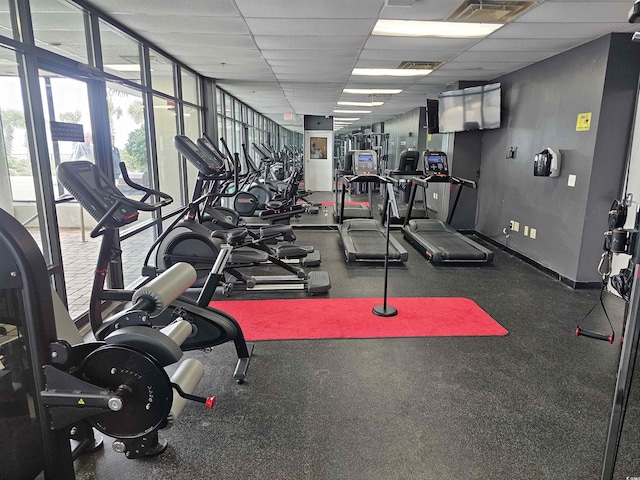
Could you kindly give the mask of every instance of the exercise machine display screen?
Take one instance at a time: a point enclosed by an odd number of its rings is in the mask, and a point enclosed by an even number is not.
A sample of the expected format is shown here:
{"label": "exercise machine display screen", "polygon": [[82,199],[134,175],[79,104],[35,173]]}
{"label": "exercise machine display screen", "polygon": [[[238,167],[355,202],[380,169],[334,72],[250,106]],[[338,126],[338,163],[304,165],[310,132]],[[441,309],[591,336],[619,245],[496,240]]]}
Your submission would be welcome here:
{"label": "exercise machine display screen", "polygon": [[442,152],[424,152],[424,156],[425,164],[424,166],[426,171],[438,174],[447,175],[448,173],[448,167],[446,155]]}
{"label": "exercise machine display screen", "polygon": [[356,175],[370,174],[377,174],[377,168],[376,153],[373,151],[354,151],[353,155],[355,170]]}
{"label": "exercise machine display screen", "polygon": [[[92,163],[85,161],[75,161],[71,162],[64,162],[59,165],[57,171],[58,180],[95,219],[101,219],[120,198],[125,198],[121,191]],[[121,203],[121,207],[112,213],[111,222],[106,223],[108,227],[116,228],[136,221],[138,217],[138,211],[130,206]]]}

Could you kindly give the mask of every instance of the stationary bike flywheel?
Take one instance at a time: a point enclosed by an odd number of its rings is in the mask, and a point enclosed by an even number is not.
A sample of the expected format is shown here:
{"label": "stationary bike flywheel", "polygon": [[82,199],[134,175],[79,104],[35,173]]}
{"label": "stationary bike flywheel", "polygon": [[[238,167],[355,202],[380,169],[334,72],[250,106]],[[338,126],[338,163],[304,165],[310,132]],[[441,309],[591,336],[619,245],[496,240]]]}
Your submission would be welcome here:
{"label": "stationary bike flywheel", "polygon": [[119,345],[106,345],[90,353],[83,361],[80,367],[81,378],[85,381],[103,388],[120,396],[123,400],[122,410],[102,413],[89,418],[92,423],[100,432],[111,437],[126,439],[139,437],[164,426],[172,404],[173,394],[170,380],[162,366],[150,355],[130,347]]}

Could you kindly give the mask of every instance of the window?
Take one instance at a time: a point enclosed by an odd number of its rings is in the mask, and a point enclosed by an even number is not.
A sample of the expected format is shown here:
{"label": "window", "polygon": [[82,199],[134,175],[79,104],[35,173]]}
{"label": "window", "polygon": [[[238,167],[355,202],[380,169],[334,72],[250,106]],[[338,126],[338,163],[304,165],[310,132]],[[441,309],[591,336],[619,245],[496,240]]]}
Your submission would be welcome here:
{"label": "window", "polygon": [[216,112],[221,115],[223,111],[223,107],[222,102],[223,104],[222,95],[220,89],[216,88]]}
{"label": "window", "polygon": [[141,58],[140,54],[141,50],[141,45],[119,30],[100,20],[100,35],[102,47],[104,70],[109,73],[138,83],[142,82]]}
{"label": "window", "polygon": [[155,128],[159,185],[161,191],[168,194],[173,197],[174,201],[168,208],[174,209],[182,204],[179,159],[177,152],[174,147],[173,142],[174,138],[177,133],[175,103],[171,100],[154,96],[153,99],[153,105],[155,121]]}
{"label": "window", "polygon": [[200,104],[199,83],[196,77],[192,74],[184,69],[181,69],[182,91],[182,99],[187,102],[198,105]]}
{"label": "window", "polygon": [[[192,107],[185,105],[183,109],[184,114],[183,118],[184,132],[185,135],[195,142],[201,136],[201,110],[198,108]],[[190,192],[194,185],[198,173],[196,168],[187,160],[186,164],[188,187]]]}
{"label": "window", "polygon": [[152,82],[152,88],[157,91],[164,93],[171,96],[175,96],[174,81],[174,66],[172,62],[160,54],[151,49],[149,50]]}
{"label": "window", "polygon": [[65,2],[56,0],[31,0],[30,4],[35,42],[37,46],[55,53],[83,63],[88,63],[88,57],[85,30],[85,12]]}
{"label": "window", "polygon": [[7,37],[12,38],[14,37],[13,32],[10,13],[8,4],[7,0],[2,0],[0,3],[0,34]]}

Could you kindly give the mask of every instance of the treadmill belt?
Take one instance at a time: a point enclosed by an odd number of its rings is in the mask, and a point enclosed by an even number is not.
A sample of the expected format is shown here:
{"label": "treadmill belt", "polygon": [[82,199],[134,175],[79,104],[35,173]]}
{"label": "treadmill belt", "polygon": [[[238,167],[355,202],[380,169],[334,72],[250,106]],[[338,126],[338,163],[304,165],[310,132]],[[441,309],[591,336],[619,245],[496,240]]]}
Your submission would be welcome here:
{"label": "treadmill belt", "polygon": [[493,262],[493,252],[463,235],[441,221],[433,219],[422,219],[420,220],[411,220],[403,229],[404,236],[414,245],[422,248],[433,263],[451,262]]}
{"label": "treadmill belt", "polygon": [[448,232],[431,232],[429,235],[429,242],[435,246],[440,253],[443,261],[451,260],[466,261],[479,261],[484,260],[485,254],[467,243],[465,237],[460,234],[463,238],[461,238]]}
{"label": "treadmill belt", "polygon": [[[349,233],[354,245],[356,255],[358,259],[383,259],[386,251],[386,235],[378,230],[372,230],[368,231],[350,231]],[[389,260],[400,260],[401,256],[392,243],[389,244]]]}
{"label": "treadmill belt", "polygon": [[[381,225],[379,221],[371,219],[349,219],[339,226],[339,231],[340,237],[344,246],[345,255],[347,262],[362,260],[371,261],[384,261],[386,250],[386,229]],[[408,252],[392,235],[389,239],[389,260],[402,262],[406,261],[408,257]]]}

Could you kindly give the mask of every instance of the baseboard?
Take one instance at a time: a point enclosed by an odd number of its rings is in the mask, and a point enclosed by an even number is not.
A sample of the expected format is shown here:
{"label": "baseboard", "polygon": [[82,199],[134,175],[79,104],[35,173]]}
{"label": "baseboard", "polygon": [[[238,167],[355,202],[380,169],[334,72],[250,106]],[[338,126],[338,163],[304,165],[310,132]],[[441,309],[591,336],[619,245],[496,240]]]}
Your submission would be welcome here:
{"label": "baseboard", "polygon": [[515,257],[534,267],[549,276],[557,280],[574,289],[600,289],[602,286],[602,282],[578,282],[568,278],[543,265],[497,241],[494,239],[474,230],[466,230],[461,233],[474,234],[483,240],[497,247]]}

